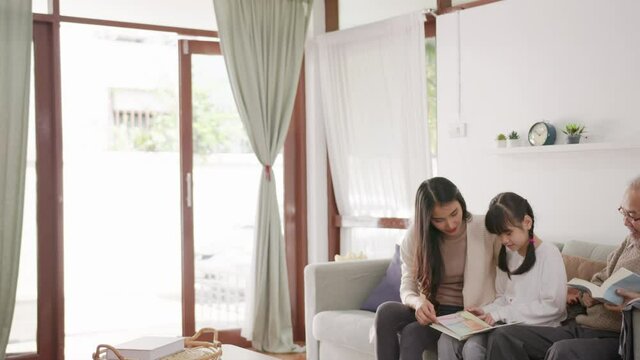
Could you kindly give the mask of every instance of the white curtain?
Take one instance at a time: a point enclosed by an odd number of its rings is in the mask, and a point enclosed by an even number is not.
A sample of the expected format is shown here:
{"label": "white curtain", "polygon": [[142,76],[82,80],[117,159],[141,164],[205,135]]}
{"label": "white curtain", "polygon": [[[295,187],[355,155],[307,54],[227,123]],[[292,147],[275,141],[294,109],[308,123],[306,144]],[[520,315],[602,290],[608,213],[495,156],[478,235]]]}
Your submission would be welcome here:
{"label": "white curtain", "polygon": [[28,112],[29,98],[32,25],[31,0],[0,0],[0,359],[4,359],[14,312],[20,254],[26,165]]}
{"label": "white curtain", "polygon": [[[341,216],[411,217],[415,192],[422,181],[432,175],[428,136],[424,15],[418,12],[367,25],[317,36],[308,48],[308,61],[313,61],[313,75],[320,88],[321,111],[325,124],[328,151],[338,209]],[[344,245],[356,240],[358,232],[367,237],[375,236],[370,231],[342,229],[341,240]],[[391,236],[401,236],[388,231]],[[385,232],[377,232],[383,237]]]}

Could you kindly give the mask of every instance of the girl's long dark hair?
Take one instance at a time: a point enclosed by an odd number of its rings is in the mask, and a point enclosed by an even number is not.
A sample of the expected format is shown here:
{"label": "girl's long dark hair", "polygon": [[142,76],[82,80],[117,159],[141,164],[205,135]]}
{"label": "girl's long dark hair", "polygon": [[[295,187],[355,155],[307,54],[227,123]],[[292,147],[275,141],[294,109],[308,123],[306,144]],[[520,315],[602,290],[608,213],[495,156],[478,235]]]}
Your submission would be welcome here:
{"label": "girl's long dark hair", "polygon": [[498,262],[499,269],[505,272],[508,276],[522,274],[530,270],[536,262],[535,246],[531,240],[534,236],[534,226],[535,222],[533,212],[531,207],[527,200],[517,194],[510,192],[505,192],[498,195],[491,200],[490,205],[485,218],[485,226],[489,232],[496,235],[500,235],[509,232],[509,226],[521,228],[526,214],[532,219],[532,225],[528,232],[530,241],[527,242],[526,254],[523,263],[513,272],[508,268],[506,256],[506,247],[502,245],[499,253]]}
{"label": "girl's long dark hair", "polygon": [[456,186],[449,180],[443,177],[434,177],[423,182],[418,188],[415,201],[414,235],[416,239],[416,257],[415,270],[417,283],[420,290],[430,301],[434,302],[436,294],[442,278],[443,268],[443,261],[440,246],[440,241],[443,234],[433,226],[431,221],[435,204],[445,204],[456,200],[461,205],[463,220],[468,222],[472,216],[467,210],[466,202]]}

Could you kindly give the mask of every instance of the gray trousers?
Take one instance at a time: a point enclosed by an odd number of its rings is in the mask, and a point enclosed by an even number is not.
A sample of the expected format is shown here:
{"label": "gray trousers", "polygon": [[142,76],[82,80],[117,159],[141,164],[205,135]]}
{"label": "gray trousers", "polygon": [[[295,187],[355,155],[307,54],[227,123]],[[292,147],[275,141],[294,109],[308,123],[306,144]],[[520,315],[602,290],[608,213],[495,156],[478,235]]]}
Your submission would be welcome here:
{"label": "gray trousers", "polygon": [[485,360],[488,335],[489,334],[483,333],[481,334],[474,335],[464,341],[460,341],[446,334],[442,334],[438,341],[438,360]]}
{"label": "gray trousers", "polygon": [[593,329],[581,326],[572,321],[566,325],[558,327],[515,325],[500,327],[489,334],[487,354],[487,360],[517,360],[521,359],[570,360],[576,359],[595,360],[620,359],[618,354],[619,338],[619,333],[615,332]]}
{"label": "gray trousers", "polygon": [[[410,307],[397,302],[386,302],[378,307],[375,318],[375,329],[376,333],[375,346],[376,360],[421,360],[424,350],[437,351],[437,343],[441,333],[433,328],[419,324],[416,320],[415,315],[415,310]],[[449,307],[443,306],[437,310],[437,316],[443,315],[460,310],[459,308]]]}

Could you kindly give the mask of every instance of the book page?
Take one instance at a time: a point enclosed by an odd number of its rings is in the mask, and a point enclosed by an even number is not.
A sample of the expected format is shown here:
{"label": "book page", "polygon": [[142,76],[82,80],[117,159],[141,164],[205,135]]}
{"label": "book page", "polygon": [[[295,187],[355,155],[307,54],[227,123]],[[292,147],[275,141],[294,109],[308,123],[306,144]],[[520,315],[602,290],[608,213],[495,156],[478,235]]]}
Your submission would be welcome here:
{"label": "book page", "polygon": [[[604,292],[603,297],[605,301],[611,303],[619,305],[622,304],[624,299],[621,296],[617,295],[615,291],[620,288],[636,292],[640,292],[640,276],[624,268],[621,268],[613,274],[603,285]],[[606,284],[606,289],[604,286]]]}
{"label": "book page", "polygon": [[466,311],[462,311],[454,314],[443,316],[437,318],[439,323],[460,336],[465,336],[485,329],[489,329],[492,327],[474,315]]}
{"label": "book page", "polygon": [[602,297],[602,289],[598,286],[588,281],[579,278],[575,278],[568,282],[568,286],[578,289],[582,291],[590,293],[593,298]]}

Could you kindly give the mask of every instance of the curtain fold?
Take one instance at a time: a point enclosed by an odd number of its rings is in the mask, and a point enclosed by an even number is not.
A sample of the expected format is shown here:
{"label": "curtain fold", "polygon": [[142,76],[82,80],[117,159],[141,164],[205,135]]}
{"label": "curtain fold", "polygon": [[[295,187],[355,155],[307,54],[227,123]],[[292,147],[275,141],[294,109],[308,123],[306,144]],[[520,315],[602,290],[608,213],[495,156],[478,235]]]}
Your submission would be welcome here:
{"label": "curtain fold", "polygon": [[272,352],[301,351],[293,342],[290,304],[284,242],[273,174],[271,167],[284,142],[289,126],[299,77],[308,22],[312,4],[312,0],[214,0],[214,4],[222,50],[236,103],[253,150],[264,169],[261,178],[255,233],[255,243],[253,261],[255,273],[249,286],[247,320],[241,335],[250,340],[256,349]]}
{"label": "curtain fold", "polygon": [[28,112],[29,102],[32,23],[31,0],[1,0],[0,5],[0,359],[4,359],[9,338],[12,319],[14,313],[20,254],[26,165]]}
{"label": "curtain fold", "polygon": [[[313,81],[319,84],[321,105],[325,126],[328,152],[339,213],[344,216],[399,217],[411,217],[415,192],[422,181],[432,175],[427,121],[426,54],[424,31],[424,16],[421,11],[342,31],[324,34],[317,37],[308,46],[307,61],[313,61],[316,69]],[[349,243],[356,233],[344,228],[341,233],[342,243]],[[372,233],[360,232],[370,240]]]}

